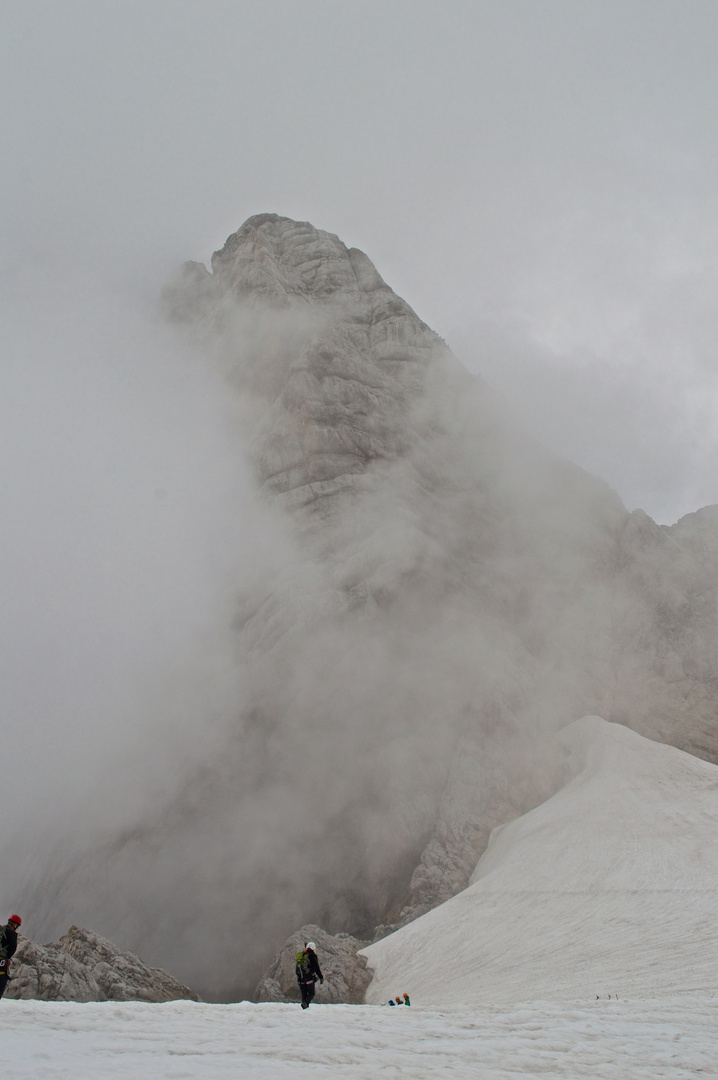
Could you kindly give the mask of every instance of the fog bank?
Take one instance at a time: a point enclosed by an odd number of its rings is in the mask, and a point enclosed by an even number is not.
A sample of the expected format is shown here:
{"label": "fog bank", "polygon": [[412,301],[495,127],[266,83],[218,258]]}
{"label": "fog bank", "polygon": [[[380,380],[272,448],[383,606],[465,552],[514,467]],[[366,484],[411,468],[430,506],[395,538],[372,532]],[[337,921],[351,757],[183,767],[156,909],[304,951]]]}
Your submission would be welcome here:
{"label": "fog bank", "polygon": [[[548,452],[518,421],[509,403],[459,364],[444,343],[382,279],[366,255],[307,223],[263,213],[248,220],[213,257],[211,273],[195,262],[174,277],[163,298],[167,326],[102,286],[58,311],[50,341],[32,326],[16,339],[31,359],[60,358],[60,384],[79,388],[58,418],[39,372],[27,384],[48,415],[20,460],[34,462],[31,537],[48,536],[47,609],[64,617],[31,624],[26,636],[33,640],[50,642],[46,695],[14,695],[34,715],[31,746],[41,763],[25,823],[4,855],[17,909],[25,903],[44,938],[81,922],[215,999],[248,995],[287,934],[309,921],[365,939],[416,917],[464,888],[493,827],[526,811],[553,791],[562,771],[550,735],[587,709],[715,760],[715,522],[704,513],[670,534],[641,513],[631,515],[605,481]],[[19,613],[35,611],[20,535],[14,544]],[[76,548],[68,557],[64,514],[50,514],[59,481],[62,508],[69,507]],[[58,807],[51,826],[38,825],[38,803]],[[62,455],[52,454],[52,420],[63,428]],[[199,938],[190,931],[199,911],[208,932]],[[59,757],[43,752],[61,730]],[[85,456],[88,428],[100,453]],[[58,763],[74,783],[55,782]]]}
{"label": "fog bank", "polygon": [[[4,786],[5,806],[20,827],[12,832],[39,862],[50,845],[135,819],[176,780],[185,760],[203,759],[215,730],[235,714],[243,693],[228,643],[234,596],[241,576],[269,558],[237,427],[221,377],[197,356],[157,316],[157,295],[121,291],[105,267],[61,270],[54,265],[14,279],[7,273],[2,307],[4,382],[0,414],[0,489],[5,510],[2,549],[2,672],[4,725],[12,744],[11,764]],[[38,851],[30,838],[44,835]]]}

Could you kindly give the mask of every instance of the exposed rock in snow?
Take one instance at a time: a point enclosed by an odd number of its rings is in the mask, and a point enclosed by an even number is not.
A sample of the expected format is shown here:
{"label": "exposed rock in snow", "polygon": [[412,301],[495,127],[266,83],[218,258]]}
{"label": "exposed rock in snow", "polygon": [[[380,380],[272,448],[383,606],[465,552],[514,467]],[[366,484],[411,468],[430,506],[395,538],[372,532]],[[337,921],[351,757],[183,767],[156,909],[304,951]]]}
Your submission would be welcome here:
{"label": "exposed rock in snow", "polygon": [[366,1001],[377,1004],[401,984],[416,1002],[446,1006],[468,1001],[489,1002],[670,995],[682,992],[714,992],[718,975],[718,929],[715,917],[715,884],[718,874],[718,767],[673,748],[647,740],[625,728],[590,716],[572,724],[559,735],[566,754],[567,782],[552,798],[524,816],[495,830],[467,890],[390,936],[361,951],[375,974]]}
{"label": "exposed rock in snow", "polygon": [[[51,895],[37,887],[37,920],[65,911],[144,946],[150,932],[142,911],[162,908],[162,938],[153,919],[152,952],[209,996],[249,994],[289,927],[312,921],[369,941],[377,925],[397,926],[464,889],[494,825],[512,820],[547,798],[561,781],[553,733],[589,711],[718,762],[718,529],[714,507],[664,530],[639,510],[630,514],[604,482],[549,454],[515,424],[507,405],[456,361],[445,343],[385,284],[366,256],[312,226],[269,214],[250,218],[212,259],[212,272],[190,263],[166,292],[165,305],[210,361],[222,365],[256,478],[257,497],[274,521],[263,564],[247,580],[238,566],[235,654],[245,697],[215,759],[189,769],[166,804],[98,853],[63,861],[64,884]],[[201,908],[213,933],[190,941],[184,928]]]}
{"label": "exposed rock in snow", "polygon": [[58,942],[42,946],[26,938],[19,938],[18,949],[11,963],[11,978],[5,996],[9,998],[83,1002],[108,1000],[160,1002],[181,999],[199,1000],[195,993],[163,970],[148,967],[134,955],[120,952],[111,942],[91,932],[73,926]]}
{"label": "exposed rock in snow", "polygon": [[308,925],[291,935],[257,986],[255,996],[257,1001],[299,1001],[301,997],[295,973],[296,956],[309,940],[317,944],[317,955],[324,982],[316,985],[316,1001],[320,1003],[344,1003],[357,1004],[363,1002],[366,989],[370,981],[365,959],[358,955],[358,949],[367,944],[347,934],[330,935],[315,925]]}

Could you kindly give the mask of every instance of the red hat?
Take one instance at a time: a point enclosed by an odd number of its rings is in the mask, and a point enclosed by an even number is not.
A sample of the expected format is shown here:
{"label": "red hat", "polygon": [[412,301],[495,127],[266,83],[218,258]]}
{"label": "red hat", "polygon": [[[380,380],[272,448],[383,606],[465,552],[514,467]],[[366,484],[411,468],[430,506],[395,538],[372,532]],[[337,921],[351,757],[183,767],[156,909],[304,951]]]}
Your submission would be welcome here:
{"label": "red hat", "polygon": [[12,922],[19,926],[22,922],[20,916],[14,914],[10,916],[8,922]]}

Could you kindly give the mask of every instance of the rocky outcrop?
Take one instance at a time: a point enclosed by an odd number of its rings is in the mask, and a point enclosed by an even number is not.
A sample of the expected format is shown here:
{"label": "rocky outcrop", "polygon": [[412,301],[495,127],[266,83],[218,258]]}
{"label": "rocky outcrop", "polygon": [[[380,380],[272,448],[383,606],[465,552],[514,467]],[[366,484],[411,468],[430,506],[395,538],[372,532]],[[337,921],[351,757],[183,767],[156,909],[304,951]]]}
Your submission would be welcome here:
{"label": "rocky outcrop", "polygon": [[325,982],[316,986],[316,1002],[321,1003],[340,1003],[363,1004],[365,992],[371,980],[364,958],[357,955],[357,951],[369,944],[346,934],[330,935],[315,925],[307,925],[291,935],[258,984],[255,995],[257,1001],[299,1002],[301,998],[295,972],[297,954],[309,940],[317,944],[317,955]]}
{"label": "rocky outcrop", "polygon": [[134,955],[120,952],[111,942],[91,932],[72,926],[58,942],[42,946],[26,938],[19,938],[18,949],[11,963],[11,977],[5,996],[10,998],[55,1001],[134,1001],[161,1002],[181,999],[200,1000],[195,993],[163,970],[148,967]]}

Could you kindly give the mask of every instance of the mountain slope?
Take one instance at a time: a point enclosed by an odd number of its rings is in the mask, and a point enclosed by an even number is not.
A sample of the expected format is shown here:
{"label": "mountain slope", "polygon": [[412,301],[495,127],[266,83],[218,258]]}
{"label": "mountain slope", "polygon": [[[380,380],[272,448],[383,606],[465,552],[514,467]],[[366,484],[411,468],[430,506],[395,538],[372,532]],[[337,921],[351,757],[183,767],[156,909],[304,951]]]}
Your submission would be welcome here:
{"label": "mountain slope", "polygon": [[366,1001],[377,1003],[407,987],[414,1000],[437,1005],[617,996],[624,997],[672,995],[686,990],[714,992],[718,978],[718,932],[715,919],[716,882],[718,878],[718,768],[666,745],[654,743],[595,716],[572,723],[560,736],[575,774],[552,798],[521,818],[496,830],[467,890],[390,936],[362,951],[375,973]]}

